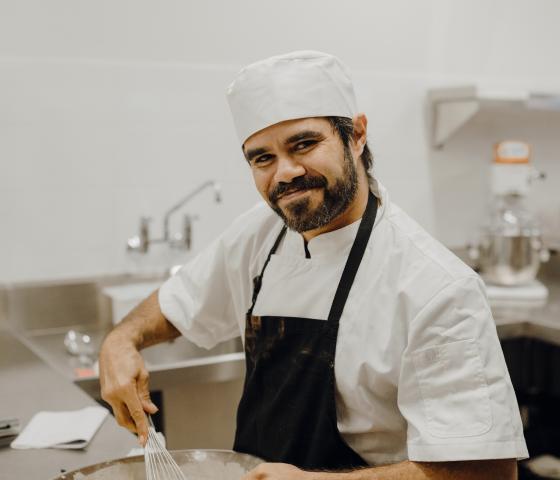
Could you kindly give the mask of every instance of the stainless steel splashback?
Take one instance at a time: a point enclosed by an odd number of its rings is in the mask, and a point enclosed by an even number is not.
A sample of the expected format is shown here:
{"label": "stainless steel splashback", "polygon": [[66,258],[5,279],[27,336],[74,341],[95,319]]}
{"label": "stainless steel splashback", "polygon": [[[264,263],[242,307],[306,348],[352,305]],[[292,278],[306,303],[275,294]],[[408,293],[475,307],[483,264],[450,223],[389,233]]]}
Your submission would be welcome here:
{"label": "stainless steel splashback", "polygon": [[96,324],[99,319],[98,290],[95,282],[82,282],[80,283],[56,283],[16,284],[8,286],[6,294],[7,298],[7,311],[9,324],[19,330],[35,330],[59,327],[66,327],[78,324]]}
{"label": "stainless steel splashback", "polygon": [[119,275],[76,280],[51,281],[7,284],[0,288],[0,325],[4,323],[17,330],[30,331],[57,328],[66,328],[78,325],[83,326],[100,326],[111,325],[111,307],[109,299],[100,293],[103,287],[127,282],[133,283],[146,280],[146,278],[132,277],[125,275]]}

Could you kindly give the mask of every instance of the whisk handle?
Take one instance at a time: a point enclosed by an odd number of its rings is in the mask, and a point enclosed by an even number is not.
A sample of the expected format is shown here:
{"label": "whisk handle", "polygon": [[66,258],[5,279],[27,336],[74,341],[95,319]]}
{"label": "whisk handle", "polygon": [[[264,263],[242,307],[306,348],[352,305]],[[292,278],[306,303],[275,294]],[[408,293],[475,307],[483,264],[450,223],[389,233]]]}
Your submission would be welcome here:
{"label": "whisk handle", "polygon": [[149,427],[154,428],[155,431],[155,427],[152,419],[150,414],[146,414],[148,422]]}

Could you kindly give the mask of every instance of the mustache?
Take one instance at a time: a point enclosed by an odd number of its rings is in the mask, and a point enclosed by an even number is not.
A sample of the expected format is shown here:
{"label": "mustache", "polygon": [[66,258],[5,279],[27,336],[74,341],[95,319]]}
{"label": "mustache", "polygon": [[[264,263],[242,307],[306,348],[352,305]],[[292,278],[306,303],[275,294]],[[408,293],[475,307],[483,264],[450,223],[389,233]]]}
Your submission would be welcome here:
{"label": "mustache", "polygon": [[275,204],[281,196],[287,193],[292,193],[301,190],[305,190],[313,188],[326,188],[328,184],[326,178],[322,176],[303,175],[295,178],[290,182],[282,182],[278,183],[269,195],[269,199],[271,203]]}

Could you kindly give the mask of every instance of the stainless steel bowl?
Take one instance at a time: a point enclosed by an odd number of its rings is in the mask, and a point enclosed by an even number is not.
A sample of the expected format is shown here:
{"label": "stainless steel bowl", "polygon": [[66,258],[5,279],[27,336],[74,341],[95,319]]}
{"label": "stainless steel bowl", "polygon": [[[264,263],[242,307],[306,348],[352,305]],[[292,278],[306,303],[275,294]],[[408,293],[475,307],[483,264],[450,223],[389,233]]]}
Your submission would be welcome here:
{"label": "stainless steel bowl", "polygon": [[[238,480],[245,474],[264,461],[256,457],[227,450],[200,450],[179,450],[170,452],[187,478],[191,480]],[[59,476],[52,480],[145,480],[145,465],[143,456],[133,456],[109,461],[89,466]]]}
{"label": "stainless steel bowl", "polygon": [[548,260],[548,251],[543,246],[539,235],[512,235],[494,234],[488,233],[482,239],[479,246],[472,251],[471,258],[478,260],[479,265],[483,278],[490,283],[507,286],[521,285],[529,283],[535,279],[542,262]]}

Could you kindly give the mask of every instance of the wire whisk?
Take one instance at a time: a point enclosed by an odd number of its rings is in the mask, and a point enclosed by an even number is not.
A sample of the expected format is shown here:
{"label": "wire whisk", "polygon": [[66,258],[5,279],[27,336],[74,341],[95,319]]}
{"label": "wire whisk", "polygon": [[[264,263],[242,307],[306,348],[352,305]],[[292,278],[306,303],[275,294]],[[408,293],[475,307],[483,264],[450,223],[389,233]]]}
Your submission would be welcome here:
{"label": "wire whisk", "polygon": [[147,415],[148,419],[148,438],[144,450],[144,455],[146,474],[146,480],[187,480],[176,462],[166,448],[163,442],[157,433],[150,415]]}

